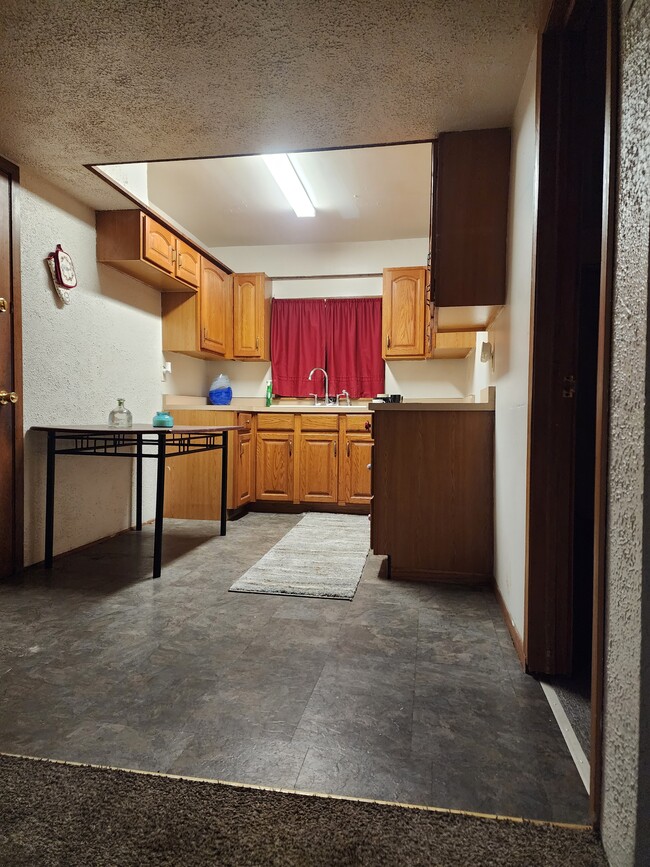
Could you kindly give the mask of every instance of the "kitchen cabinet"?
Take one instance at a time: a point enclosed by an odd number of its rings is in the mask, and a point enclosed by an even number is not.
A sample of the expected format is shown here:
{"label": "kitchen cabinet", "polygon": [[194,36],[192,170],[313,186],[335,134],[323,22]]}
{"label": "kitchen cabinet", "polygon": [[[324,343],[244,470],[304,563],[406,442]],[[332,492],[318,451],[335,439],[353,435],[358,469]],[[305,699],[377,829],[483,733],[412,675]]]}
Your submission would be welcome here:
{"label": "kitchen cabinet", "polygon": [[483,330],[505,302],[506,286],[506,257],[510,156],[510,130],[503,128],[444,133],[439,136],[436,147],[436,164],[432,216],[432,293],[438,316],[438,329],[448,331]]}
{"label": "kitchen cabinet", "polygon": [[382,336],[383,358],[388,359],[423,359],[428,357],[431,350],[431,320],[428,293],[427,269],[423,267],[410,267],[406,268],[386,268],[383,273],[382,324]]}
{"label": "kitchen cabinet", "polygon": [[252,426],[252,416],[248,413],[239,413],[237,424],[242,424],[248,427],[248,431],[239,431],[235,440],[235,447],[234,498],[233,507],[238,508],[252,502],[255,498],[255,441]]}
{"label": "kitchen cabinet", "polygon": [[270,360],[271,283],[263,272],[252,274],[235,274],[233,287],[234,301],[234,357],[241,360]]}
{"label": "kitchen cabinet", "polygon": [[97,247],[97,260],[140,280],[162,292],[196,292],[200,284],[201,256],[199,250],[148,214],[138,210],[119,210],[115,211],[101,211],[96,213]]}
{"label": "kitchen cabinet", "polygon": [[299,438],[299,501],[306,503],[312,502],[319,503],[336,503],[338,492],[338,433],[316,432],[301,431]]}
{"label": "kitchen cabinet", "polygon": [[256,499],[260,501],[293,502],[294,496],[294,434],[293,430],[278,431],[258,430],[256,446]]}
{"label": "kitchen cabinet", "polygon": [[493,578],[494,503],[494,391],[491,387],[489,401],[485,403],[439,404],[378,404],[373,415],[374,456],[372,462],[371,536],[374,553],[388,555],[387,574],[394,578],[435,580],[456,583],[489,583]]}
{"label": "kitchen cabinet", "polygon": [[201,358],[232,358],[232,277],[205,257],[201,257],[201,275],[199,292],[190,294],[170,293],[162,297],[161,309],[162,315],[162,341],[163,351],[174,351]]}
{"label": "kitchen cabinet", "polygon": [[372,438],[369,434],[351,433],[345,435],[343,455],[341,457],[341,468],[340,477],[343,501],[348,504],[368,505],[371,501],[371,473],[370,466],[372,462],[373,444]]}
{"label": "kitchen cabinet", "polygon": [[373,445],[372,432],[372,414],[347,414],[341,417],[340,432],[339,491],[339,504],[344,505],[370,506],[372,495],[370,466],[372,462]]}

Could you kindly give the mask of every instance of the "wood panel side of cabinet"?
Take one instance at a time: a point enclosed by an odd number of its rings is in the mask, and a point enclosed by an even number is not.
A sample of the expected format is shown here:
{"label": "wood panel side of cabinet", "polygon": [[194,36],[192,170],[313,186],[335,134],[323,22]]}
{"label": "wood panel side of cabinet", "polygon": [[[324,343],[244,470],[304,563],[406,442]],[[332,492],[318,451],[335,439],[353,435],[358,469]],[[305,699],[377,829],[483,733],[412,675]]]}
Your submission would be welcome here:
{"label": "wood panel side of cabinet", "polygon": [[439,307],[469,307],[485,305],[500,305],[505,303],[506,279],[506,255],[510,160],[510,129],[501,128],[447,133],[441,134],[438,139],[433,263],[434,271],[434,302]]}
{"label": "wood panel side of cabinet", "polygon": [[494,530],[493,507],[494,413],[490,411],[465,412],[449,410],[442,412],[376,413],[373,421],[374,445],[373,466],[372,537],[375,553],[390,555],[392,576],[475,583],[487,582],[493,578],[493,540]]}
{"label": "wood panel side of cabinet", "polygon": [[[166,461],[164,508],[164,517],[204,520],[219,520],[220,512],[222,451],[211,451],[171,458]],[[216,410],[195,411],[190,410],[171,410],[176,425],[236,425],[235,412]],[[234,456],[236,440],[236,432],[231,431],[228,435],[229,451],[228,474],[228,494],[227,505],[229,509],[235,508],[234,473]]]}

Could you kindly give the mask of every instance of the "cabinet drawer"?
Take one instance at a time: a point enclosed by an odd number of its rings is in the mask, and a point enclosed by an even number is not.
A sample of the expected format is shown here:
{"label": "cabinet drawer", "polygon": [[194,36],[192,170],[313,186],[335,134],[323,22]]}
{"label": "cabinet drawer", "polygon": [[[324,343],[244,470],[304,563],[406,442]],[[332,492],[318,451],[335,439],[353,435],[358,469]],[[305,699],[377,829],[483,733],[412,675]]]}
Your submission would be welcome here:
{"label": "cabinet drawer", "polygon": [[[349,414],[347,417],[347,431],[354,432],[369,432],[372,427],[372,418],[371,414]],[[367,427],[368,423],[371,427]]]}
{"label": "cabinet drawer", "polygon": [[322,414],[316,413],[301,414],[301,429],[305,431],[313,431],[317,432],[324,431],[338,431],[338,416],[335,414]]}
{"label": "cabinet drawer", "polygon": [[239,413],[238,416],[237,424],[244,427],[248,430],[250,430],[252,425],[252,413]]}
{"label": "cabinet drawer", "polygon": [[294,430],[294,414],[285,413],[259,413],[257,417],[257,430]]}

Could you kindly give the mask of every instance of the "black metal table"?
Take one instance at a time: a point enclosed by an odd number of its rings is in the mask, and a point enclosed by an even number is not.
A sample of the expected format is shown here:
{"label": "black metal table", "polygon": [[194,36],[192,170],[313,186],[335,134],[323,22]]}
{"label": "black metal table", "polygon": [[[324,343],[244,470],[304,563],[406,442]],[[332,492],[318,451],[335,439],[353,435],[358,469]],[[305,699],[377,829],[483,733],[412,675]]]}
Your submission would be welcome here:
{"label": "black metal table", "polygon": [[228,432],[245,429],[240,426],[175,426],[171,428],[161,428],[150,425],[136,424],[129,428],[111,428],[105,425],[63,426],[36,426],[31,429],[47,432],[47,461],[45,547],[45,567],[51,569],[53,561],[55,459],[57,455],[93,456],[130,458],[136,460],[136,530],[142,530],[142,459],[154,459],[157,463],[153,579],[161,575],[165,463],[167,458],[221,449],[222,457],[220,519],[220,535],[226,535]]}

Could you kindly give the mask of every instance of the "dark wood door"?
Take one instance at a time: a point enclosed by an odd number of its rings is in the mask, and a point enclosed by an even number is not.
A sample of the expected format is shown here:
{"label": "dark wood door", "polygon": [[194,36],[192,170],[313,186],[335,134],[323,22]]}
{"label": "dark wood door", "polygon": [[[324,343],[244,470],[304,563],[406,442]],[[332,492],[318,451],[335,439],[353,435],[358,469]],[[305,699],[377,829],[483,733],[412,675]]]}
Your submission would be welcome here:
{"label": "dark wood door", "polygon": [[18,169],[0,160],[0,578],[7,578],[22,566],[22,417],[21,402],[22,398],[19,283],[18,274],[19,252],[17,230],[13,217]]}
{"label": "dark wood door", "polygon": [[603,160],[605,132],[606,4],[600,0],[577,9],[567,28],[544,33],[541,49],[538,225],[533,318],[530,431],[527,601],[525,619],[525,650],[528,670],[533,673],[575,675],[577,663],[590,668],[593,600],[596,414],[602,243]]}

